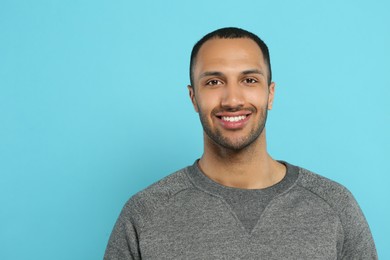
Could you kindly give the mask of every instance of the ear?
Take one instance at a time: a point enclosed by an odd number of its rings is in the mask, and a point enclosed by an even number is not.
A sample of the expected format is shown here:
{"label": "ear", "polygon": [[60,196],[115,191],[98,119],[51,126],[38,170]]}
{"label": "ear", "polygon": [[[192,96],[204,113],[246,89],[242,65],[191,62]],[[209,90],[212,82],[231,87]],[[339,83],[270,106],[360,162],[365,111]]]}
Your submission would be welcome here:
{"label": "ear", "polygon": [[197,113],[198,113],[198,107],[195,96],[195,90],[193,86],[189,85],[187,87],[189,91],[189,95],[194,108]]}
{"label": "ear", "polygon": [[268,104],[268,110],[271,110],[273,106],[274,97],[275,91],[275,84],[276,83],[272,82],[271,83],[269,86]]}

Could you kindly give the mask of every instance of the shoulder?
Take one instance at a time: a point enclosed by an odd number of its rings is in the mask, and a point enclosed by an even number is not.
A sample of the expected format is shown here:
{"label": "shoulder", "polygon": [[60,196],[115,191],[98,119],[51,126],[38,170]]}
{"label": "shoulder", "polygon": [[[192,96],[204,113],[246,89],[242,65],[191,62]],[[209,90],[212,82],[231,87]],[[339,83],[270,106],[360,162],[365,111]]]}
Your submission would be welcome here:
{"label": "shoulder", "polygon": [[133,216],[146,216],[150,215],[157,209],[163,207],[177,194],[183,191],[193,187],[193,185],[190,181],[187,175],[188,167],[186,167],[175,172],[152,184],[146,188],[140,191],[131,197],[127,202],[122,210],[124,215]]}
{"label": "shoulder", "polygon": [[153,219],[152,215],[156,213],[158,209],[164,209],[165,205],[177,194],[184,190],[188,189],[191,185],[187,176],[187,167],[169,175],[132,196],[123,207],[115,225],[109,240],[105,255],[105,259],[109,259],[113,258],[118,259],[133,259],[133,257],[140,260],[139,243],[139,235],[142,231],[146,223],[153,223]]}
{"label": "shoulder", "polygon": [[377,256],[374,242],[368,224],[362,211],[351,192],[344,186],[336,182],[312,172],[302,168],[299,168],[299,176],[297,181],[297,185],[305,189],[326,202],[338,216],[341,222],[342,226],[344,241],[343,239],[341,255],[343,259],[377,259]]}
{"label": "shoulder", "polygon": [[167,176],[134,195],[131,200],[138,203],[155,204],[156,200],[160,203],[163,201],[167,201],[178,193],[191,187],[192,187],[192,183],[189,180],[187,176],[187,171],[189,167],[186,167],[175,172]]}
{"label": "shoulder", "polygon": [[[348,232],[354,229],[363,227],[367,224],[364,216],[357,202],[351,192],[344,186],[334,181],[320,175],[312,172],[303,168],[299,168],[299,176],[296,185],[302,188],[324,201],[338,217],[343,227],[344,232]],[[361,227],[356,226],[357,222],[361,224]]]}
{"label": "shoulder", "polygon": [[351,192],[344,186],[339,183],[320,175],[303,168],[299,168],[299,176],[297,181],[297,185],[307,190],[316,196],[324,200],[334,210],[338,212],[342,210],[346,206],[350,206],[356,203],[354,198]]}

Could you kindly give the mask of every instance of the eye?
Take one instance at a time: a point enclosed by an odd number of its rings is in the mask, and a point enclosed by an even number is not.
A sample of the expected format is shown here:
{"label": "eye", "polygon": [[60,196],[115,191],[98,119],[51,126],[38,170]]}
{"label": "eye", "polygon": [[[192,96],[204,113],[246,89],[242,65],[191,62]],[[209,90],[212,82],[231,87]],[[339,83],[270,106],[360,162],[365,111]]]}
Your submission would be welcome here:
{"label": "eye", "polygon": [[245,80],[244,78],[244,83],[249,84],[254,84],[258,82],[259,81],[253,78],[246,78]]}
{"label": "eye", "polygon": [[217,85],[221,85],[223,83],[219,80],[213,79],[214,80],[210,80],[206,82],[206,85],[213,86]]}

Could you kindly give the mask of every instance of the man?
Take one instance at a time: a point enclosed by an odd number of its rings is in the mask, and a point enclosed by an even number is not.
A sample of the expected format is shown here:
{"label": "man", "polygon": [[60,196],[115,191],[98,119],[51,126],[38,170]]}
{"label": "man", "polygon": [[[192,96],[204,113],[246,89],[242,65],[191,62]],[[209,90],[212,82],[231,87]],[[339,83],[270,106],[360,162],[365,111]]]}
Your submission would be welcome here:
{"label": "man", "polygon": [[111,235],[105,254],[106,259],[377,259],[375,246],[367,223],[359,207],[350,192],[341,185],[306,170],[282,161],[276,161],[267,153],[265,124],[268,110],[272,108],[276,84],[272,82],[270,61],[268,49],[262,40],[250,32],[236,28],[223,28],[204,36],[194,47],[191,55],[189,95],[195,110],[199,115],[204,131],[204,154],[192,165],[174,173],[133,196],[124,207]]}

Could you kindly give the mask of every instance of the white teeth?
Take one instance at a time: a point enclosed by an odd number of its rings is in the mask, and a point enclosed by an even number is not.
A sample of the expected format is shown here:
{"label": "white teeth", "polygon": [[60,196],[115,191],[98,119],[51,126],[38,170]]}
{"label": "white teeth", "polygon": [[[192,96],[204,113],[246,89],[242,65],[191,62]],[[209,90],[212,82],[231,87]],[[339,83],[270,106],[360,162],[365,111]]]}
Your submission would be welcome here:
{"label": "white teeth", "polygon": [[247,117],[244,115],[240,116],[233,116],[235,117],[222,116],[222,120],[232,122],[236,122],[244,119]]}

